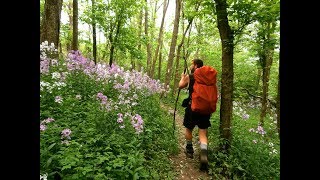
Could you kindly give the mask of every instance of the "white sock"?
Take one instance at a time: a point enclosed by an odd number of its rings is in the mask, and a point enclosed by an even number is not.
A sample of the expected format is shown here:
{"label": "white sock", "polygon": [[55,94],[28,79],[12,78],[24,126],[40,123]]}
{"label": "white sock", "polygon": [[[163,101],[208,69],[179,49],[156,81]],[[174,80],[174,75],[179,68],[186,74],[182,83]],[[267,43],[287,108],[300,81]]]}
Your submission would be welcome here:
{"label": "white sock", "polygon": [[204,149],[207,150],[207,144],[201,143],[200,144],[200,149]]}

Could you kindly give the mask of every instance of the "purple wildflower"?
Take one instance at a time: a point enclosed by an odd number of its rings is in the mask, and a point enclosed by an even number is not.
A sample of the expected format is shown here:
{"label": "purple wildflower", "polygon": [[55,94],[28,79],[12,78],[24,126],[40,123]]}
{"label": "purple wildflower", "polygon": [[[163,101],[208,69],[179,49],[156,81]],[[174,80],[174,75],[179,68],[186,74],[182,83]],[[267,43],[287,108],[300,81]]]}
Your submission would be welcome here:
{"label": "purple wildflower", "polygon": [[263,127],[259,125],[257,128],[257,131],[256,132],[263,135],[266,134],[266,133],[263,128]]}
{"label": "purple wildflower", "polygon": [[55,98],[55,102],[60,103],[62,103],[62,97],[60,96],[56,96]]}
{"label": "purple wildflower", "polygon": [[55,121],[53,118],[48,118],[44,120],[40,123],[42,124],[45,124]]}
{"label": "purple wildflower", "polygon": [[122,119],[123,115],[122,113],[118,113],[118,117],[117,122],[120,123],[118,124],[123,123],[123,117]]}
{"label": "purple wildflower", "polygon": [[47,126],[42,124],[40,124],[40,131],[45,131],[47,128]]}
{"label": "purple wildflower", "polygon": [[249,115],[247,114],[243,114],[242,118],[245,120],[249,119]]}
{"label": "purple wildflower", "polygon": [[61,139],[65,138],[70,139],[70,134],[73,132],[69,129],[65,129],[60,133],[62,134]]}

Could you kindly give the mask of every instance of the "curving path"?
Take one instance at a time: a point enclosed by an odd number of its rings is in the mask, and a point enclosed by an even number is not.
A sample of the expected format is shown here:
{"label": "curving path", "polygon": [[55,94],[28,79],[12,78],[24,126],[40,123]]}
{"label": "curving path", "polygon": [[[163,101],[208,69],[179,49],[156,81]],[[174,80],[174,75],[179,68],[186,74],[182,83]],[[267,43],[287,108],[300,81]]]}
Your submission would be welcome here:
{"label": "curving path", "polygon": [[[176,180],[208,180],[213,178],[210,178],[207,172],[201,171],[199,169],[199,146],[197,138],[198,138],[197,131],[199,130],[196,128],[194,129],[193,134],[194,155],[194,159],[187,158],[184,152],[185,146],[184,130],[183,121],[183,115],[179,114],[178,110],[177,112],[176,110],[176,116],[175,121],[176,125],[176,129],[175,134],[176,132],[178,136],[179,146],[179,153],[176,155],[169,157],[172,162],[173,162],[177,176]],[[161,107],[167,109],[168,112],[173,116],[174,109],[173,109],[162,104]]]}

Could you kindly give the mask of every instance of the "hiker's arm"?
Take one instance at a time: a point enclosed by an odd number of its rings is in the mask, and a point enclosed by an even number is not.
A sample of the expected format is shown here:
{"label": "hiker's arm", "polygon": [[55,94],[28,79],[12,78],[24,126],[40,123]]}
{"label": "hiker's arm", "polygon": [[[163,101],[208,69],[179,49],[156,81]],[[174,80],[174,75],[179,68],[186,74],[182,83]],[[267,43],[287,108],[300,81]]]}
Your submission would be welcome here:
{"label": "hiker's arm", "polygon": [[179,84],[179,89],[181,89],[187,87],[189,83],[189,75],[185,74],[181,74],[181,78]]}

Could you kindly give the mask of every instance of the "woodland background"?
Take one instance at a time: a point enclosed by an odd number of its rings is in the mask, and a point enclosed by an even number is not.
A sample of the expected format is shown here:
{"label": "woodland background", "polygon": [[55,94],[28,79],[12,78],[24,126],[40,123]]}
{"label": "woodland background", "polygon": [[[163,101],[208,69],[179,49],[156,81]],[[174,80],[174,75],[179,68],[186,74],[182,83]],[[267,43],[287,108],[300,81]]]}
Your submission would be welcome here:
{"label": "woodland background", "polygon": [[[181,74],[193,58],[201,58],[206,65],[212,66],[218,70],[219,106],[211,118],[212,126],[209,132],[209,146],[210,176],[220,179],[280,179],[280,80],[279,76],[280,46],[280,2],[273,0],[217,0],[213,1],[205,0],[147,0],[143,1],[123,0],[40,0],[40,41],[41,95],[40,118],[41,142],[40,169],[41,175],[47,174],[48,178],[59,177],[66,179],[111,179],[115,178],[134,179],[173,179],[175,175],[169,161],[163,161],[167,156],[177,154],[177,137],[173,134],[172,115],[161,108],[162,104],[174,108],[178,92],[177,86]],[[178,113],[184,113],[180,103],[187,95],[187,91],[182,90],[178,99]],[[134,130],[127,130],[127,126],[132,126]],[[120,124],[120,131],[114,128]],[[124,127],[123,121],[129,123]]]}

